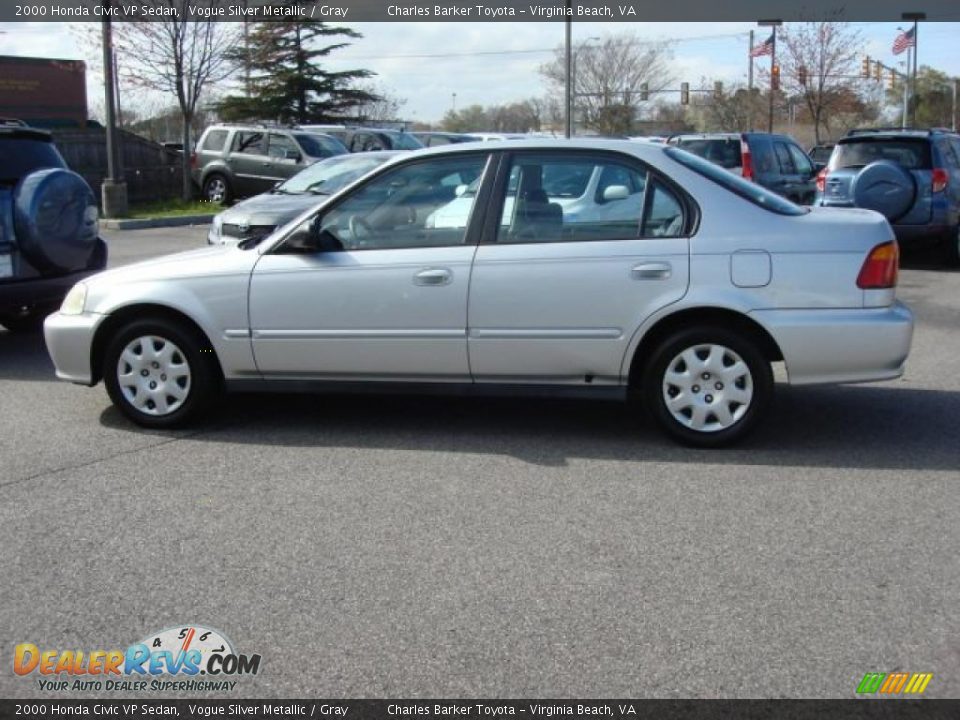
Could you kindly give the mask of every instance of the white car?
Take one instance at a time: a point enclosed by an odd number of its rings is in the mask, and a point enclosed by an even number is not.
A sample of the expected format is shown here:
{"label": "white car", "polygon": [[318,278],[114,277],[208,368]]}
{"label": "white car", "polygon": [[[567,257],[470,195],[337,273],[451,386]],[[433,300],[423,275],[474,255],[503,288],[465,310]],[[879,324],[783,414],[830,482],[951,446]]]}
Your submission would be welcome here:
{"label": "white car", "polygon": [[[292,391],[392,387],[483,393],[547,393],[624,399],[638,395],[666,433],[685,443],[714,447],[740,439],[763,418],[774,388],[771,362],[783,361],[790,384],[884,381],[901,375],[912,342],[913,314],[896,299],[898,252],[891,227],[880,214],[863,210],[804,208],[678,148],[645,143],[577,139],[446,146],[397,157],[259,242],[197,250],[108,271],[77,284],[45,325],[45,338],[59,378],[88,386],[103,380],[115,405],[132,420],[146,427],[175,427],[209,409],[223,389]],[[623,208],[606,216],[573,213],[559,201],[599,173],[619,180],[594,186],[593,200]],[[452,202],[467,203],[457,222],[436,222]]]}

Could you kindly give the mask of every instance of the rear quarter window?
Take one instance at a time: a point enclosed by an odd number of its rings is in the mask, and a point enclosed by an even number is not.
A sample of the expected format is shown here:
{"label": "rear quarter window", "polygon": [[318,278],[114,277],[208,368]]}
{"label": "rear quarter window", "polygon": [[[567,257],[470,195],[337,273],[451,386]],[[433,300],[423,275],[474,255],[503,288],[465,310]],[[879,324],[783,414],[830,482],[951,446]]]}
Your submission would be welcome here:
{"label": "rear quarter window", "polygon": [[892,161],[909,170],[925,170],[931,168],[931,155],[930,140],[921,138],[886,138],[864,137],[838,143],[830,162],[830,171],[846,168],[860,168],[880,160]]}
{"label": "rear quarter window", "polygon": [[730,192],[735,194],[757,206],[774,213],[789,216],[798,216],[806,214],[808,210],[795,204],[757,184],[748,181],[728,171],[693,154],[671,146],[664,151],[670,158],[699,174]]}
{"label": "rear quarter window", "polygon": [[225,146],[228,133],[228,130],[210,130],[204,139],[201,149],[207,151],[222,151]]}

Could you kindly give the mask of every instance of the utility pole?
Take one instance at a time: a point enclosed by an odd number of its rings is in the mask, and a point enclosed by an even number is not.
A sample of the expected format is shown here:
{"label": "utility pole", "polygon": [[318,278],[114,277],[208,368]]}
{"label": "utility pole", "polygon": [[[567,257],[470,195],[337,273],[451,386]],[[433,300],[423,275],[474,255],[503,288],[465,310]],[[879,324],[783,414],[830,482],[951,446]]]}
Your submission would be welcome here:
{"label": "utility pole", "polygon": [[922,12],[903,12],[901,16],[903,20],[909,20],[913,21],[913,63],[910,99],[910,122],[912,126],[916,127],[917,109],[918,105],[917,86],[918,52],[918,21],[926,19],[926,13]]}
{"label": "utility pole", "polygon": [[572,137],[573,103],[572,70],[572,0],[566,0],[565,40],[565,137],[568,139]]}
{"label": "utility pole", "polygon": [[753,95],[754,65],[753,51],[754,45],[754,31],[750,29],[749,36],[748,61],[748,84],[749,122],[749,129],[752,133],[754,129],[754,99]]}
{"label": "utility pole", "polygon": [[117,141],[118,137],[114,107],[114,71],[112,33],[110,14],[111,0],[101,0],[104,10],[102,24],[103,65],[105,98],[107,156],[107,176],[101,186],[101,196],[103,215],[108,218],[126,215],[128,207],[126,183],[122,179]]}

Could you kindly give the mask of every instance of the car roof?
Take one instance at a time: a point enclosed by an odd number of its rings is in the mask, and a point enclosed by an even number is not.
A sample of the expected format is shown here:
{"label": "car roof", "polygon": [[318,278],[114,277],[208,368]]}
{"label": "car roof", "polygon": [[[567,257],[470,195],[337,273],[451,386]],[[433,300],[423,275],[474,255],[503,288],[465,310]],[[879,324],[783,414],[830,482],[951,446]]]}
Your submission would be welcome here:
{"label": "car roof", "polygon": [[543,150],[552,151],[577,150],[612,151],[634,156],[649,156],[653,153],[662,153],[667,146],[657,143],[640,143],[628,140],[565,138],[531,138],[533,139],[512,140],[476,141],[424,148],[409,152],[406,156],[412,157],[439,156],[449,154],[476,151],[483,152],[529,150]]}
{"label": "car roof", "polygon": [[17,121],[13,122],[0,121],[0,137],[27,139],[52,142],[52,133],[41,129],[31,127]]}

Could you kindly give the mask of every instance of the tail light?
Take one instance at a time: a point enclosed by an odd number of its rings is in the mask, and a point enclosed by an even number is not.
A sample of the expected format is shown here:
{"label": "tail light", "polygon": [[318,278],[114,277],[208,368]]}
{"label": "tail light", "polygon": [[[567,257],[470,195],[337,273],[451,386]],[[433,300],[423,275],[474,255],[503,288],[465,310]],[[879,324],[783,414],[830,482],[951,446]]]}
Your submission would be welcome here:
{"label": "tail light", "polygon": [[945,190],[949,182],[949,174],[945,169],[937,168],[932,170],[932,191],[935,193]]}
{"label": "tail light", "polygon": [[828,174],[828,170],[824,167],[817,175],[815,180],[816,184],[817,191],[821,193],[825,192],[826,181]]}
{"label": "tail light", "polygon": [[754,179],[754,175],[752,165],[752,159],[748,144],[745,140],[741,139],[741,158],[742,174],[743,178],[751,181]]}
{"label": "tail light", "polygon": [[861,289],[883,289],[892,288],[897,285],[899,265],[899,249],[895,240],[879,245],[873,248],[864,262],[857,280],[857,286]]}

